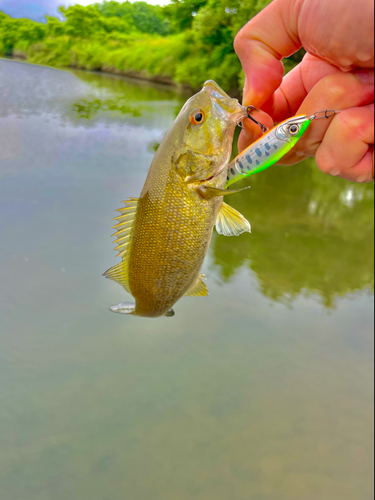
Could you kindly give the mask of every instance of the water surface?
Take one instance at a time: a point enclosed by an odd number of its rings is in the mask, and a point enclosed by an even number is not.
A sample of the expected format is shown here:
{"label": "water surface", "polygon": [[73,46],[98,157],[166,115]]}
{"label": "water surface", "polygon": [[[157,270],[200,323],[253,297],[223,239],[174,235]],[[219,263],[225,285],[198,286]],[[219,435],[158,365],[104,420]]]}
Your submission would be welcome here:
{"label": "water surface", "polygon": [[321,174],[311,160],[295,167],[275,167],[249,179],[253,189],[231,197],[230,203],[251,221],[254,233],[230,238],[215,235],[204,268],[210,292],[208,299],[186,298],[175,305],[176,317],[153,320],[116,315],[108,311],[108,306],[130,298],[119,285],[103,278],[101,273],[116,263],[111,236],[111,220],[122,200],[139,195],[155,150],[186,98],[167,87],[109,76],[78,72],[74,73],[0,60],[0,496],[1,500],[372,500],[373,450],[373,186],[353,184]]}

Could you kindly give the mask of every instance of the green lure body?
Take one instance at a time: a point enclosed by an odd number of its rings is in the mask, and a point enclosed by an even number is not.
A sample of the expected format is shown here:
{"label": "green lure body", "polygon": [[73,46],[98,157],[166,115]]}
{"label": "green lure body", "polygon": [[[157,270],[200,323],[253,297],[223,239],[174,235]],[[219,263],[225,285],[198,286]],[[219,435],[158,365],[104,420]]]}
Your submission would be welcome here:
{"label": "green lure body", "polygon": [[251,175],[262,171],[268,168],[277,162],[291,150],[306,131],[312,120],[306,115],[291,118],[279,124],[269,131],[243,151],[229,164],[228,169],[226,187],[227,187],[240,180]]}

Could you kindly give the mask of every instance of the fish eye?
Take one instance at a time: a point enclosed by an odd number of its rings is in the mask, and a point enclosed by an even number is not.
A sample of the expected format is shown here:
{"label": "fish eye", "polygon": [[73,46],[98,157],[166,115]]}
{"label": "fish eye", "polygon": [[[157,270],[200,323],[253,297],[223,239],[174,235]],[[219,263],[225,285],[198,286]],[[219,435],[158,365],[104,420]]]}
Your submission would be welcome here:
{"label": "fish eye", "polygon": [[296,135],[299,131],[299,126],[295,124],[294,124],[289,127],[289,131],[292,135]]}
{"label": "fish eye", "polygon": [[205,117],[205,115],[203,111],[201,110],[196,110],[190,117],[190,121],[193,125],[197,125],[203,122]]}

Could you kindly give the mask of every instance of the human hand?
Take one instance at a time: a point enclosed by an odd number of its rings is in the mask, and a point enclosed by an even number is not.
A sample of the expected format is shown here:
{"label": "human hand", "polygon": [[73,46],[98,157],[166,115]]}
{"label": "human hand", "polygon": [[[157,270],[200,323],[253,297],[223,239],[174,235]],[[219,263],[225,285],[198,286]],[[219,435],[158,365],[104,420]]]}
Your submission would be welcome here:
{"label": "human hand", "polygon": [[[240,31],[235,40],[235,49],[241,61],[246,77],[244,92],[244,104],[261,107],[264,112],[256,117],[268,126],[297,114],[308,114],[327,109],[343,110],[330,121],[322,120],[313,123],[291,152],[280,163],[293,164],[309,156],[315,156],[318,167],[324,172],[358,182],[370,182],[374,176],[374,7],[372,0],[363,0],[360,7],[350,0],[275,0]],[[302,45],[307,51],[304,60],[283,79],[284,70],[281,59],[297,51]],[[239,146],[242,150],[259,136],[259,130],[249,120],[245,120],[245,129],[240,137]]]}

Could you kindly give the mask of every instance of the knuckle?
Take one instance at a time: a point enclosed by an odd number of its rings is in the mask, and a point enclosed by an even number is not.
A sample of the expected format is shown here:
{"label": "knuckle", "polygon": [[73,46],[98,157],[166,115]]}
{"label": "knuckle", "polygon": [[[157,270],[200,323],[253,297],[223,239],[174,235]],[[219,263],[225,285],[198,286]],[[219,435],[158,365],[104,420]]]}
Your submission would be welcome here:
{"label": "knuckle", "polygon": [[328,97],[328,99],[336,101],[341,99],[347,92],[347,87],[342,83],[340,78],[337,78],[337,75],[331,75],[323,79],[322,83],[323,89],[324,94]]}
{"label": "knuckle", "polygon": [[246,28],[242,28],[237,34],[234,39],[233,45],[236,53],[240,52],[245,44],[246,44],[247,37],[244,31],[245,29]]}
{"label": "knuckle", "polygon": [[337,117],[340,126],[355,140],[362,141],[367,132],[368,126],[367,120],[362,116],[354,110],[348,110],[348,111],[340,113]]}

